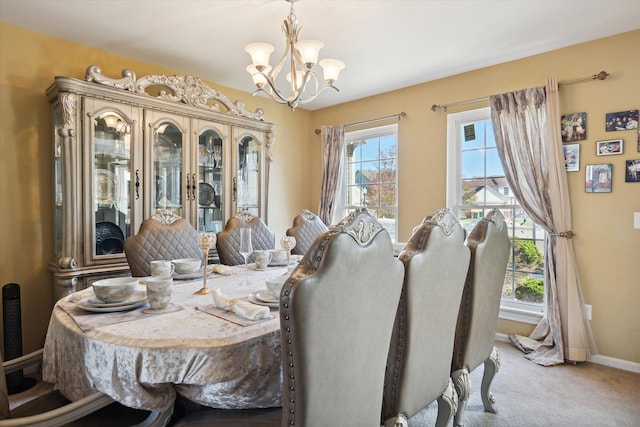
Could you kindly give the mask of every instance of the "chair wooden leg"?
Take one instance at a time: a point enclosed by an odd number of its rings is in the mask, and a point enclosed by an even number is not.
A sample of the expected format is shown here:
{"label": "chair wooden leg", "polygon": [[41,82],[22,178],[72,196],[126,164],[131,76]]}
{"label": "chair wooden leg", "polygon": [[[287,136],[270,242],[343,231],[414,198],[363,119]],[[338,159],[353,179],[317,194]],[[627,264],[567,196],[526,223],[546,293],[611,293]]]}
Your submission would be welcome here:
{"label": "chair wooden leg", "polygon": [[446,386],[438,400],[438,413],[436,421],[436,427],[445,427],[449,425],[454,414],[456,413],[458,405],[457,395],[454,389],[451,379],[449,378]]}
{"label": "chair wooden leg", "polygon": [[495,400],[492,394],[489,390],[494,377],[500,367],[500,360],[497,348],[494,347],[489,357],[484,361],[484,370],[481,387],[481,395],[485,411],[493,413],[497,413],[497,408],[495,404]]}
{"label": "chair wooden leg", "polygon": [[452,378],[455,389],[458,395],[458,408],[454,417],[454,427],[464,427],[464,415],[469,397],[471,384],[470,383],[468,368],[462,368],[452,373]]}

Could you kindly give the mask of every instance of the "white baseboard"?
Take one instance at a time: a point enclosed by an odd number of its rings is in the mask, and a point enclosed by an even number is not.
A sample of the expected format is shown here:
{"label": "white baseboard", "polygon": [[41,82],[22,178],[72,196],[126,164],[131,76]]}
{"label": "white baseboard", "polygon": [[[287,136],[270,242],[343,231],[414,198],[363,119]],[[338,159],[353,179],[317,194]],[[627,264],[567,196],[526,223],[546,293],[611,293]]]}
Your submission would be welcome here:
{"label": "white baseboard", "polygon": [[640,363],[615,358],[596,354],[597,355],[592,355],[589,361],[593,363],[615,368],[636,373],[640,373]]}
{"label": "white baseboard", "polygon": [[[597,354],[590,357],[589,362],[601,365],[615,368],[636,373],[640,373],[640,363],[624,360],[602,355],[597,355]],[[506,342],[510,342],[509,338],[507,334],[500,333],[496,333],[495,338],[497,341]]]}

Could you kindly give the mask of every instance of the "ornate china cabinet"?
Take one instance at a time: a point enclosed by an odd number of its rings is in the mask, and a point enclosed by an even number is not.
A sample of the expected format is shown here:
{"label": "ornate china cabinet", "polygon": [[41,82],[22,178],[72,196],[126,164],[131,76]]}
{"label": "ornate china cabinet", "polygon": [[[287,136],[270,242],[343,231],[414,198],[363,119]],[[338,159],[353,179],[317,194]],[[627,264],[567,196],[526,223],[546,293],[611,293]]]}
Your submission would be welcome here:
{"label": "ornate china cabinet", "polygon": [[[247,111],[242,101],[233,102],[225,95],[205,85],[200,79],[189,76],[150,75],[137,78],[132,70],[124,70],[120,79],[105,77],[97,66],[89,66],[84,80],[58,76],[46,92],[52,106],[53,130],[54,255],[50,265],[54,278],[54,296],[56,300],[70,292],[85,288],[97,279],[130,274],[123,247],[124,240],[137,232],[143,220],[163,211],[169,211],[188,220],[199,231],[218,232],[236,211],[245,209],[267,221],[269,167],[272,160],[273,124],[263,122],[263,110]],[[218,257],[213,248],[209,259]]]}

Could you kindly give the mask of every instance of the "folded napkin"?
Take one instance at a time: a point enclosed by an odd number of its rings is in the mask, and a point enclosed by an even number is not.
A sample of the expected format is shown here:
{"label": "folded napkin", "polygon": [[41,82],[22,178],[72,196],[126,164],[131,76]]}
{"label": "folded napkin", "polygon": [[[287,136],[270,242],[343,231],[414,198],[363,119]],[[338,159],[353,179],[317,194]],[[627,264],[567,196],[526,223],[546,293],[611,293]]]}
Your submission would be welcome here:
{"label": "folded napkin", "polygon": [[269,307],[261,306],[235,298],[230,298],[222,293],[220,289],[218,288],[213,291],[213,300],[217,307],[234,313],[246,319],[255,320],[270,319],[271,315]]}
{"label": "folded napkin", "polygon": [[232,267],[220,264],[213,264],[211,267],[211,271],[218,274],[225,275],[230,275],[234,274],[235,270]]}

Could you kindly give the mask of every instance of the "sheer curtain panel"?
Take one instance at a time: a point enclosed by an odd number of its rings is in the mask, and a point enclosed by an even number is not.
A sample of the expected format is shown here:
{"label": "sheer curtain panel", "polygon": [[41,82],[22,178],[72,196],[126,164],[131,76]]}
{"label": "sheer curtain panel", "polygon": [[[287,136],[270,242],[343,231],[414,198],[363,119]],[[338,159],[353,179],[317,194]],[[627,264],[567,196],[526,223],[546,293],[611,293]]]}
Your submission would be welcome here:
{"label": "sheer curtain panel", "polygon": [[343,167],[343,153],[345,133],[345,125],[338,125],[336,126],[321,126],[323,175],[318,215],[323,222],[328,226],[334,223],[334,214],[336,210],[336,204],[340,199],[342,169]]}
{"label": "sheer curtain panel", "polygon": [[545,253],[546,314],[529,337],[514,335],[509,336],[513,343],[527,353],[526,357],[539,364],[547,366],[564,363],[564,360],[585,361],[595,349],[591,334],[590,325],[583,317],[583,298],[572,245],[571,210],[559,124],[559,108],[558,85],[556,78],[548,78],[545,87],[533,88],[491,96],[490,100],[492,120],[498,152],[510,187],[523,208],[532,219],[546,230]]}

